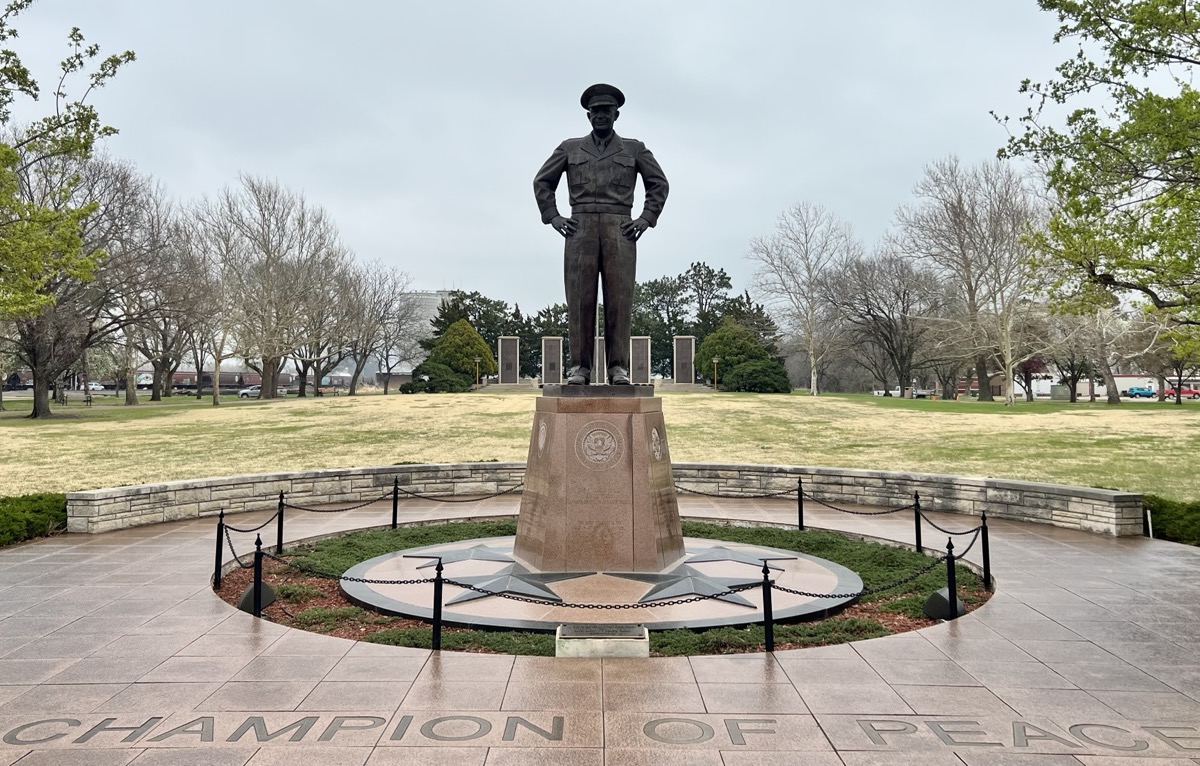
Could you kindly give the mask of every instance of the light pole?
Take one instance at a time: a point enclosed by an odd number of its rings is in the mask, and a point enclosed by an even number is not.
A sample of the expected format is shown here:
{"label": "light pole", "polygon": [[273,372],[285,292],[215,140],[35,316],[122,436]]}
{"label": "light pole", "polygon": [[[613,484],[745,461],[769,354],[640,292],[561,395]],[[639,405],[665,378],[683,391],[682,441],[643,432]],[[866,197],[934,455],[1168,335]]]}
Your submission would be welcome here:
{"label": "light pole", "polygon": [[475,383],[477,389],[480,384],[480,369],[481,357],[477,356],[474,359],[476,371],[476,379]]}
{"label": "light pole", "polygon": [[713,364],[713,388],[715,392],[717,389],[717,372],[718,362],[721,361],[719,357],[714,356],[712,360]]}

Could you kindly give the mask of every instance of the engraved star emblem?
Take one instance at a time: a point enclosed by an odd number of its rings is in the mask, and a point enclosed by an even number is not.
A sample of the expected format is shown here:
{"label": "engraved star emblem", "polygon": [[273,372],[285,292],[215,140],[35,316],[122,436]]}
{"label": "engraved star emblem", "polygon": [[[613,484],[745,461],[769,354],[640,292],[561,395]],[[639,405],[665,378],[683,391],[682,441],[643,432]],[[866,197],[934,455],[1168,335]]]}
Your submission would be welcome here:
{"label": "engraved star emblem", "polygon": [[733,578],[708,576],[687,564],[683,564],[664,574],[648,573],[605,573],[615,577],[653,583],[653,587],[640,599],[638,603],[697,595],[704,596],[715,596],[716,600],[754,608],[754,604],[749,601],[738,593],[716,596],[735,586],[756,584],[760,581],[755,578]]}
{"label": "engraved star emblem", "polygon": [[470,601],[501,593],[507,593],[557,602],[562,602],[561,598],[544,584],[591,575],[595,572],[558,572],[534,573],[515,562],[492,574],[468,576],[453,578],[455,582],[478,587],[490,593],[468,590],[448,601],[447,605]]}

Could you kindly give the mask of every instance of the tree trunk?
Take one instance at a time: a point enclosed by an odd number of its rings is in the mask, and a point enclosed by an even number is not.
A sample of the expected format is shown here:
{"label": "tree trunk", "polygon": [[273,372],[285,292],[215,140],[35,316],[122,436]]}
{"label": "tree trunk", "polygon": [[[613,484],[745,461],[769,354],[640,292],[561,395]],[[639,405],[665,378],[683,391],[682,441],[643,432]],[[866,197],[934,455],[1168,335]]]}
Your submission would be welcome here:
{"label": "tree trunk", "polygon": [[[214,365],[212,389],[212,406],[220,406],[220,388],[219,384],[221,372],[221,365],[222,359],[218,356],[214,355]],[[200,374],[198,371],[197,376],[197,384],[198,392],[200,389]]]}
{"label": "tree trunk", "polygon": [[975,360],[976,374],[978,393],[978,401],[983,402],[993,402],[994,398],[991,391],[989,370],[990,366],[990,358],[985,354],[978,354]]}
{"label": "tree trunk", "polygon": [[152,360],[152,371],[151,394],[150,402],[160,402],[162,398],[162,382],[164,367],[164,362],[160,359]]}
{"label": "tree trunk", "polygon": [[355,364],[354,371],[352,375],[348,392],[349,397],[357,394],[357,387],[363,370],[367,361],[365,358],[362,360],[355,359]]}
{"label": "tree trunk", "polygon": [[125,406],[132,406],[139,404],[136,392],[136,370],[134,350],[132,344],[127,343],[126,349],[125,370]]}
{"label": "tree trunk", "polygon": [[1106,359],[1101,365],[1101,373],[1104,380],[1107,395],[1106,400],[1108,404],[1121,404],[1120,394],[1110,366]]}
{"label": "tree trunk", "polygon": [[[309,371],[311,370],[311,364],[308,362],[304,362],[299,365],[299,382],[298,397],[303,398],[307,397],[307,384]],[[314,381],[314,386],[316,385],[317,381]]]}
{"label": "tree trunk", "polygon": [[50,407],[50,386],[46,376],[37,376],[35,372],[34,383],[33,409],[29,417],[34,419],[51,417],[52,413]]}

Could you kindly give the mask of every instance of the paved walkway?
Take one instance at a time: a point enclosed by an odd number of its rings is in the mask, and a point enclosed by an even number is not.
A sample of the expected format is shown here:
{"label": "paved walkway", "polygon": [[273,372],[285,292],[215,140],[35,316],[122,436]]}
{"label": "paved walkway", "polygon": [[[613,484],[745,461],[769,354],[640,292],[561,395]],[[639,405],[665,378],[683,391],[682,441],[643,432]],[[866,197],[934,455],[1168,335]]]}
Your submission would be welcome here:
{"label": "paved walkway", "polygon": [[[206,518],[95,536],[65,536],[0,551],[0,765],[224,765],[589,766],[854,766],[906,764],[972,766],[1167,766],[1200,764],[1200,549],[1141,539],[1117,539],[1034,525],[997,521],[991,526],[997,593],[989,604],[964,619],[918,632],[846,645],[762,655],[600,661],[442,653],[377,646],[290,630],[232,610],[209,591],[215,521]],[[792,522],[795,508],[787,501],[721,500],[683,496],[684,515]],[[809,508],[808,524],[905,541],[913,535],[908,518],[850,516]],[[379,506],[341,515],[292,513],[286,522],[290,539],[381,523],[388,511]],[[403,504],[404,519],[514,513],[516,499],[451,506],[415,501]],[[938,516],[945,525],[966,527],[964,518]],[[236,516],[241,526],[266,515]]]}

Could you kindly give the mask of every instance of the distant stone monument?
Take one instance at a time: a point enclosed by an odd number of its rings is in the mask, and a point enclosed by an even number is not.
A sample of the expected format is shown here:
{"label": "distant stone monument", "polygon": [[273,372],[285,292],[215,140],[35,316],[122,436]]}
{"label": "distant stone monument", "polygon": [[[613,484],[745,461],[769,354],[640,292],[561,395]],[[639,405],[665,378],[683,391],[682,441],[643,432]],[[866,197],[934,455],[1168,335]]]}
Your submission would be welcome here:
{"label": "distant stone monument", "polygon": [[514,385],[519,383],[519,373],[520,369],[519,356],[519,336],[499,336],[498,341],[498,350],[499,384],[509,384]]}
{"label": "distant stone monument", "polygon": [[651,336],[636,336],[630,338],[630,353],[631,367],[630,372],[631,382],[636,385],[641,384],[650,384],[651,366]]}
{"label": "distant stone monument", "polygon": [[695,336],[675,336],[673,340],[674,352],[674,382],[678,384],[682,383],[691,384],[695,382],[694,360],[695,356]]}
{"label": "distant stone monument", "polygon": [[542,384],[559,384],[563,382],[562,371],[563,338],[559,336],[542,336]]}

